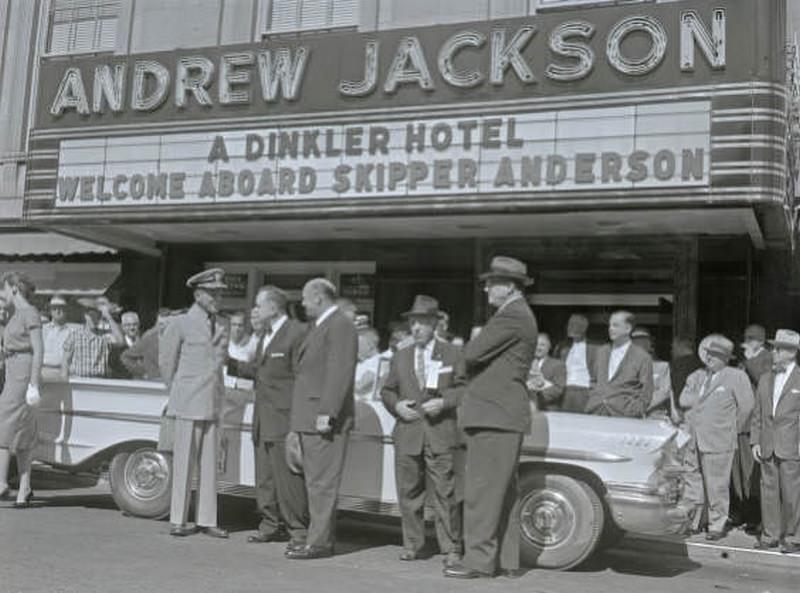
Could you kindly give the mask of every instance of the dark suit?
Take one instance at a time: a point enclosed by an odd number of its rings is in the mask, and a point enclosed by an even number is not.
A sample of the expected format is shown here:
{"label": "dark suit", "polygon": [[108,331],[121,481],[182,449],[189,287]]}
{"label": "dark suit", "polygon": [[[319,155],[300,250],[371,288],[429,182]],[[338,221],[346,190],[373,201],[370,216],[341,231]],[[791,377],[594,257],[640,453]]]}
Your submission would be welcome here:
{"label": "dark suit", "polygon": [[[402,515],[403,543],[405,549],[415,552],[421,551],[425,541],[423,513],[428,482],[434,504],[436,531],[441,553],[460,552],[460,523],[455,496],[454,463],[454,450],[459,444],[456,422],[456,408],[460,399],[458,391],[466,382],[463,364],[459,349],[435,338],[431,359],[440,363],[436,389],[421,389],[415,371],[415,357],[417,349],[414,345],[399,350],[393,357],[388,377],[381,392],[381,398],[387,410],[397,418],[393,433],[395,449],[395,468],[398,497]],[[402,419],[397,415],[395,408],[399,400],[412,400],[417,402],[416,409],[422,418],[409,422]],[[434,398],[444,398],[445,408],[437,417],[425,415],[421,408],[423,402]]]}
{"label": "dark suit", "polygon": [[262,518],[259,530],[267,536],[275,534],[284,518],[293,543],[304,544],[306,540],[309,518],[305,483],[302,476],[291,472],[286,463],[285,440],[290,427],[290,415],[295,379],[295,358],[307,331],[306,326],[294,320],[288,319],[270,337],[267,348],[262,350],[264,339],[260,340],[253,363],[235,364],[229,359],[229,374],[252,377],[255,381],[255,397],[252,434],[255,454],[255,475],[257,504]]}
{"label": "dark suit", "polygon": [[[731,481],[731,517],[734,524],[743,522],[753,527],[761,523],[759,498],[760,478],[760,467],[753,457],[750,445],[750,430],[751,422],[749,418],[745,423],[744,429],[738,436],[738,447],[734,454]],[[765,348],[754,357],[745,360],[742,365],[749,378],[755,391],[762,375],[771,371],[773,362],[771,352]]]}
{"label": "dark suit", "polygon": [[773,415],[773,394],[775,375],[771,372],[762,375],[758,385],[756,401],[751,424],[751,445],[760,445],[762,458],[761,469],[761,505],[763,524],[762,539],[775,541],[782,539],[799,541],[800,531],[800,370],[796,364],[785,383]]}
{"label": "dark suit", "polygon": [[526,382],[536,347],[537,327],[533,314],[524,300],[520,298],[501,308],[492,316],[479,334],[466,345],[464,352],[468,383],[459,412],[459,424],[465,429],[467,446],[464,513],[465,567],[487,573],[495,573],[498,562],[501,569],[516,570],[519,566],[518,472],[518,466],[523,434],[530,432],[531,410]]}
{"label": "dark suit", "polygon": [[[542,411],[549,410],[557,410],[561,409],[562,399],[564,395],[566,383],[566,368],[565,363],[560,360],[549,357],[546,357],[541,365],[541,374],[544,379],[551,384],[540,390],[532,389],[531,394],[534,399],[538,410]],[[533,363],[537,364],[538,360]]]}
{"label": "dark suit", "polygon": [[[569,412],[582,413],[586,411],[586,405],[590,392],[590,388],[577,385],[571,385],[565,378],[565,385],[564,394],[561,407],[562,411]],[[584,341],[586,353],[585,359],[586,365],[590,380],[590,384],[595,381],[595,370],[597,354],[599,346]],[[560,360],[564,361],[566,371],[567,358],[574,344],[573,340],[568,339],[565,343],[560,346],[558,350]]]}
{"label": "dark suit", "polygon": [[610,344],[601,347],[597,354],[594,374],[597,381],[592,388],[586,410],[589,414],[643,418],[651,402],[654,389],[652,359],[645,350],[630,342],[627,351],[618,366],[613,376],[609,378],[609,362],[612,348]]}
{"label": "dark suit", "polygon": [[146,331],[138,341],[131,347],[123,351],[120,356],[121,362],[125,367],[133,379],[156,380],[160,379],[161,374],[158,366],[159,348],[159,327],[153,327]]}
{"label": "dark suit", "polygon": [[[300,434],[303,452],[303,465],[309,505],[310,521],[307,540],[309,546],[332,549],[335,537],[335,516],[338,493],[344,464],[348,434],[353,424],[355,403],[353,394],[355,370],[357,362],[357,333],[353,322],[337,309],[320,323],[313,322],[298,350],[290,426],[291,430]],[[320,434],[316,427],[317,415],[329,415],[333,420],[331,433]]]}

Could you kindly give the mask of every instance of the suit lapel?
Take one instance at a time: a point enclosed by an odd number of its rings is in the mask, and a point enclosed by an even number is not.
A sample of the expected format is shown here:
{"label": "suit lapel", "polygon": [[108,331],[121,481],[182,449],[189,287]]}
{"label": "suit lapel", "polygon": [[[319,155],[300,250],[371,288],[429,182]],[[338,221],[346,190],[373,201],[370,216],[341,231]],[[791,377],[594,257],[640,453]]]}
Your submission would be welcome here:
{"label": "suit lapel", "polygon": [[291,320],[287,319],[279,329],[275,332],[266,348],[261,349],[261,344],[263,344],[263,337],[259,346],[260,353],[259,360],[262,364],[266,356],[268,351],[271,352],[275,346],[282,338]]}
{"label": "suit lapel", "polygon": [[[632,355],[632,350],[634,346],[632,343],[629,343],[627,349],[624,354],[622,358],[617,366],[613,375],[609,377],[609,381],[613,380],[620,372],[624,366],[628,364],[629,359]],[[610,351],[609,354],[610,357]]]}
{"label": "suit lapel", "polygon": [[[797,383],[800,383],[800,372],[798,368],[796,364],[784,385],[777,404],[775,407],[776,414],[784,400],[789,401],[785,396],[792,388],[796,389],[800,388]],[[773,382],[772,387],[774,390],[774,384]],[[774,373],[772,376],[774,382]],[[773,392],[770,389],[770,394]]]}
{"label": "suit lapel", "polygon": [[716,373],[704,391],[701,395],[700,400],[706,399],[713,391],[717,389],[721,381],[723,372],[726,370],[724,368],[717,373]]}

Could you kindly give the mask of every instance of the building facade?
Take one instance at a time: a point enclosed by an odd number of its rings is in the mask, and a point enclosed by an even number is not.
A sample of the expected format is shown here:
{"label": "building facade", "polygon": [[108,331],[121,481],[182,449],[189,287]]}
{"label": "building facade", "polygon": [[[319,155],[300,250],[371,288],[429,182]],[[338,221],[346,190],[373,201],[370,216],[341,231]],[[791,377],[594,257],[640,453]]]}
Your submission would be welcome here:
{"label": "building facade", "polygon": [[38,4],[23,218],[26,224],[77,236],[122,250],[124,298],[146,310],[186,304],[184,277],[205,267],[222,264],[230,274],[226,307],[246,307],[260,284],[273,282],[295,292],[313,275],[327,275],[383,330],[407,307],[416,292],[435,294],[451,315],[453,330],[465,336],[486,314],[476,276],[498,252],[526,260],[537,282],[528,295],[543,328],[558,338],[571,311],[587,312],[600,338],[606,314],[619,306],[635,311],[664,346],[675,333],[694,337],[715,330],[735,335],[749,322],[798,325],[793,284],[795,174],[790,47],[791,16],[785,0],[622,2],[546,0],[53,0]]}

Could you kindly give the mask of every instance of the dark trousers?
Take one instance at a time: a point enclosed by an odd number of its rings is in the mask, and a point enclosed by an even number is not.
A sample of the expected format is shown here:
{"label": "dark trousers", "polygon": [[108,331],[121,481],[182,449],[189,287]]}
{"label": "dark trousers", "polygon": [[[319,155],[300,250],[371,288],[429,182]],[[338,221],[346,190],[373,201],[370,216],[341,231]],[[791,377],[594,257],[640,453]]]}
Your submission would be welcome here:
{"label": "dark trousers", "polygon": [[418,552],[422,549],[425,543],[424,512],[426,498],[429,493],[433,503],[436,532],[440,553],[460,552],[460,523],[455,496],[454,458],[453,452],[434,453],[426,441],[419,455],[395,454],[395,474],[400,508],[402,516],[403,545],[405,549]]}
{"label": "dark trousers", "polygon": [[761,468],[761,504],[763,525],[762,540],[777,541],[783,539],[794,542],[800,542],[800,490],[800,461],[778,459],[774,455],[762,461]]}
{"label": "dark trousers", "polygon": [[583,413],[586,411],[586,407],[589,397],[590,390],[587,388],[575,386],[566,386],[562,402],[561,411],[566,412],[579,413]]}
{"label": "dark trousers", "polygon": [[255,474],[257,506],[262,518],[259,529],[263,534],[272,535],[284,524],[289,532],[292,542],[299,544],[305,543],[309,521],[308,505],[305,485],[303,476],[292,473],[287,466],[285,458],[285,441],[263,441],[254,444],[255,450]]}
{"label": "dark trousers", "polygon": [[335,531],[337,500],[344,466],[348,437],[348,433],[340,433],[324,435],[309,433],[301,435],[303,455],[303,466],[308,502],[310,520],[307,538],[307,545],[321,548],[332,549],[335,541]]}
{"label": "dark trousers", "polygon": [[755,527],[761,523],[759,496],[760,467],[753,457],[750,444],[750,433],[740,433],[738,437],[738,447],[734,454],[731,482],[730,516],[732,524],[744,524]]}
{"label": "dark trousers", "polygon": [[518,507],[518,464],[523,436],[519,433],[484,429],[467,429],[466,434],[467,448],[464,510],[464,540],[465,550],[463,562],[468,568],[491,574],[498,568],[508,570],[515,570],[519,568],[520,529]]}

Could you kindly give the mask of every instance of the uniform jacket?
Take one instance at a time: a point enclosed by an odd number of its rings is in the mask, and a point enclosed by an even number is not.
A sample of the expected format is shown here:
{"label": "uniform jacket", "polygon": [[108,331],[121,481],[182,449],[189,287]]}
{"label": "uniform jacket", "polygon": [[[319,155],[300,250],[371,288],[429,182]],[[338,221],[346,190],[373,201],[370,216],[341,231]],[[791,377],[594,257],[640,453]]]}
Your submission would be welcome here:
{"label": "uniform jacket", "polygon": [[[592,382],[596,381],[595,372],[597,354],[601,346],[594,343],[590,343],[586,340],[586,365]],[[566,361],[573,344],[573,340],[567,339],[559,345],[557,350],[558,358],[566,364]]]}
{"label": "uniform jacket", "polygon": [[705,385],[708,374],[705,369],[697,370],[689,376],[680,398],[681,407],[690,408],[686,416],[699,450],[704,453],[717,453],[733,451],[737,448],[738,434],[748,420],[754,404],[754,395],[749,379],[744,371],[731,367],[725,367],[716,374],[710,384]]}
{"label": "uniform jacket", "polygon": [[255,380],[255,397],[252,434],[254,442],[283,441],[290,428],[290,418],[296,371],[295,365],[298,351],[307,331],[307,326],[295,320],[287,319],[272,338],[266,349],[262,351],[260,339],[254,362],[248,363],[237,363],[230,358],[228,362],[229,374],[248,377]]}
{"label": "uniform jacket", "polygon": [[541,367],[542,377],[552,384],[539,391],[533,391],[532,394],[535,398],[536,404],[538,410],[555,410],[559,409],[566,385],[567,372],[565,363],[557,358],[546,357]]}
{"label": "uniform jacket", "polygon": [[771,372],[762,375],[757,388],[756,401],[752,417],[750,445],[759,444],[764,458],[774,455],[783,460],[800,460],[800,368],[796,365],[785,384],[774,415],[772,398],[775,374]]}
{"label": "uniform jacket", "polygon": [[597,354],[594,374],[596,381],[592,388],[586,409],[587,413],[605,415],[643,418],[647,409],[651,402],[654,388],[653,377],[652,358],[645,350],[631,342],[613,377],[608,376],[611,345],[607,344],[600,348]]}
{"label": "uniform jacket", "polygon": [[297,352],[295,381],[290,424],[291,430],[295,432],[316,433],[316,416],[329,415],[335,419],[333,428],[335,432],[349,429],[352,425],[354,414],[354,380],[357,361],[357,333],[353,322],[337,309],[318,326],[313,321]]}
{"label": "uniform jacket", "polygon": [[168,413],[179,418],[199,420],[217,420],[223,391],[222,370],[227,352],[227,331],[221,319],[217,321],[216,336],[211,336],[211,325],[207,314],[196,303],[184,314],[170,322],[161,340],[159,351],[159,364],[162,376],[169,389]]}
{"label": "uniform jacket", "polygon": [[[445,453],[459,444],[459,437],[456,424],[456,409],[462,395],[461,391],[466,383],[464,364],[459,349],[450,344],[436,339],[432,354],[432,361],[440,361],[441,365],[438,375],[437,387],[434,392],[421,390],[415,373],[415,346],[411,345],[400,350],[393,356],[388,376],[381,392],[381,398],[386,408],[397,420],[393,432],[394,444],[398,453],[409,455],[421,455],[426,439],[434,453]],[[419,402],[415,409],[422,415],[420,419],[409,422],[400,419],[395,410],[396,402],[407,399]],[[429,417],[422,412],[421,405],[425,400],[439,397],[444,398],[445,408],[437,417]]]}
{"label": "uniform jacket", "polygon": [[465,346],[464,355],[468,382],[459,412],[459,424],[464,428],[486,428],[523,433],[529,433],[531,419],[529,398],[526,381],[534,356],[538,330],[535,318],[524,299],[517,299],[498,310],[489,320],[479,334]]}

